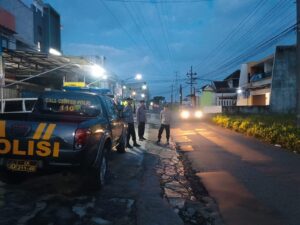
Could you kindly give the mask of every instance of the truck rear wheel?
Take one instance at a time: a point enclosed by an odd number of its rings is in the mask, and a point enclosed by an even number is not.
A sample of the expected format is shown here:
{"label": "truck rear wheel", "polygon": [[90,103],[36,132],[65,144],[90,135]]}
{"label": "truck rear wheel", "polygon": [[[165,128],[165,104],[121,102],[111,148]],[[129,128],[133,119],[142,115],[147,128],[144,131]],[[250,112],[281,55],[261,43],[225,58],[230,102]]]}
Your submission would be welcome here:
{"label": "truck rear wheel", "polygon": [[95,167],[90,175],[92,175],[90,178],[93,185],[96,189],[100,189],[103,185],[105,185],[107,177],[108,169],[108,150],[105,149],[102,156],[100,161],[96,168]]}

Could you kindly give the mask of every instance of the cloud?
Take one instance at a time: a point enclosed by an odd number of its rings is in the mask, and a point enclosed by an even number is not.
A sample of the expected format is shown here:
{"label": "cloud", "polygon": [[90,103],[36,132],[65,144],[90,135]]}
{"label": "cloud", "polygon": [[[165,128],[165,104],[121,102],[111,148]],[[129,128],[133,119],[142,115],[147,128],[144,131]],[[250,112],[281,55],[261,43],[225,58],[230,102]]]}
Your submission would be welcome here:
{"label": "cloud", "polygon": [[66,54],[79,55],[101,55],[113,57],[121,57],[126,55],[126,51],[111,46],[101,45],[90,44],[80,43],[69,43],[71,44],[66,44],[64,48]]}

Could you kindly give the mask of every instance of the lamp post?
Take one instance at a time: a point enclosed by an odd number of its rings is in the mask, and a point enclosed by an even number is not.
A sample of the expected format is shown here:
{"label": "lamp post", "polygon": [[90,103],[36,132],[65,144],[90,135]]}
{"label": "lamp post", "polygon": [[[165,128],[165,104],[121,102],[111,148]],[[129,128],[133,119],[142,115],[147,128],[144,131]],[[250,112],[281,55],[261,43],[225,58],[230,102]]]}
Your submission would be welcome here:
{"label": "lamp post", "polygon": [[124,95],[124,91],[127,89],[126,82],[132,79],[138,80],[142,80],[142,74],[138,73],[134,76],[130,77],[123,80],[121,80],[122,91],[121,96],[122,94],[122,100],[125,96]]}

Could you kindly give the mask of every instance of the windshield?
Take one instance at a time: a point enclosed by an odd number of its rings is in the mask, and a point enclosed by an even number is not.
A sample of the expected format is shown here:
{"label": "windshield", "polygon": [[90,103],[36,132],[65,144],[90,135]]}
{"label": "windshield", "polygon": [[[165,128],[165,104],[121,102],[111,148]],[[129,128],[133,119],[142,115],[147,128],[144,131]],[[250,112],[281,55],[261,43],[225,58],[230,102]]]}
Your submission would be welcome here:
{"label": "windshield", "polygon": [[38,99],[35,109],[39,111],[40,113],[51,114],[73,115],[74,116],[95,117],[100,115],[101,111],[100,102],[96,96],[88,95],[83,95],[79,93],[66,94],[62,92],[59,94],[55,94],[45,95]]}

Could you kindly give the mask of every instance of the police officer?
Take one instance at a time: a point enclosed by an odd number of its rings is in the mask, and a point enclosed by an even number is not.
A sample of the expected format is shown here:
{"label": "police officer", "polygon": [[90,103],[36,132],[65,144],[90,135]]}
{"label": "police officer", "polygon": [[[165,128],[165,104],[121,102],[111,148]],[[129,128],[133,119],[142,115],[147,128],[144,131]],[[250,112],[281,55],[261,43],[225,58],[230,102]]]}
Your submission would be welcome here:
{"label": "police officer", "polygon": [[144,137],[145,128],[146,118],[146,109],[145,102],[146,101],[142,100],[140,101],[140,105],[137,110],[136,115],[138,126],[138,131],[139,139],[140,141],[147,140]]}
{"label": "police officer", "polygon": [[[132,104],[132,100],[134,99],[128,98],[126,99],[128,103],[126,107],[125,106],[124,111],[125,121],[126,121],[128,125],[127,134],[127,143],[126,147],[129,148],[133,148],[133,146],[138,147],[140,147],[140,146],[136,141],[136,137],[134,125],[133,109]],[[132,147],[129,142],[130,140],[130,136],[131,136],[133,141],[133,145]]]}

